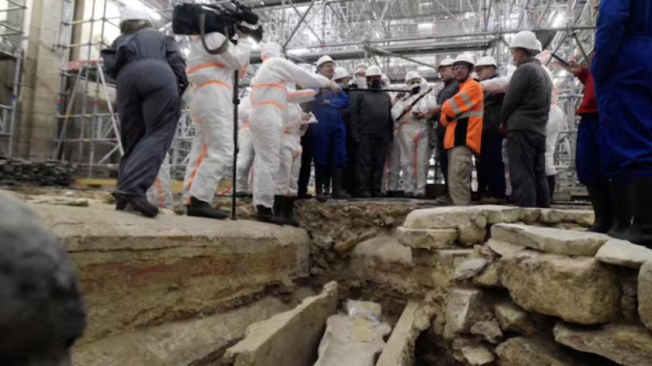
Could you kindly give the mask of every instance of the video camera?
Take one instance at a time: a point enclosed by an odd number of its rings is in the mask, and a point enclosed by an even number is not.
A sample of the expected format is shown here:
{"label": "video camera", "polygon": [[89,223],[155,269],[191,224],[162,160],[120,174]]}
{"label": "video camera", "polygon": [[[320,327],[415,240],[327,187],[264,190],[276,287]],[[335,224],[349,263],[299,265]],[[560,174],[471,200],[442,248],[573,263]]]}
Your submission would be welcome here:
{"label": "video camera", "polygon": [[186,3],[175,6],[173,17],[173,33],[181,35],[199,35],[207,51],[211,54],[219,54],[225,51],[228,46],[228,41],[222,46],[214,50],[209,49],[205,42],[205,34],[209,33],[218,32],[224,35],[233,41],[237,30],[247,35],[260,42],[263,36],[263,27],[259,24],[259,17],[253,12],[251,8],[241,3],[237,0],[231,0],[231,4],[233,8],[215,4],[188,4]]}

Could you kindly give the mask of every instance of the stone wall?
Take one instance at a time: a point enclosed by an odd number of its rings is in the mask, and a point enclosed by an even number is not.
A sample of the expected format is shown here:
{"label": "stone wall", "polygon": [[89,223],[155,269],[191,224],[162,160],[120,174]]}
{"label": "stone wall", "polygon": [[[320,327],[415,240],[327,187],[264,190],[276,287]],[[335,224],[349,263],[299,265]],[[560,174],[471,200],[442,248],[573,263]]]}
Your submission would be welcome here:
{"label": "stone wall", "polygon": [[422,292],[432,289],[439,292],[440,311],[434,319],[431,331],[431,342],[437,342],[455,356],[457,365],[541,366],[610,365],[638,366],[652,365],[652,300],[652,250],[597,234],[563,228],[580,228],[592,222],[591,212],[528,209],[494,206],[479,206],[468,208],[439,208],[413,211],[396,234],[399,242],[412,250],[414,285]]}

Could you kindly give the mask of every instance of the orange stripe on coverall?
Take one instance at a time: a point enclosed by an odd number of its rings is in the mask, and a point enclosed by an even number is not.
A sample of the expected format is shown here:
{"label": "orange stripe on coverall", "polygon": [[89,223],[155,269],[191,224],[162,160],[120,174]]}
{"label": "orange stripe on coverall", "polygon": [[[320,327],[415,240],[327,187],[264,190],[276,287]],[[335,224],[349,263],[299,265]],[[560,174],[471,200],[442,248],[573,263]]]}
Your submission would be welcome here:
{"label": "orange stripe on coverall", "polygon": [[286,92],[287,92],[287,87],[284,86],[280,84],[272,83],[261,83],[259,84],[255,84],[251,87],[256,88],[266,87],[277,88],[283,90]]}
{"label": "orange stripe on coverall", "polygon": [[253,108],[265,105],[271,105],[276,107],[280,109],[281,110],[285,110],[285,107],[278,103],[273,101],[263,101],[265,102],[260,102],[255,104],[252,106]]}
{"label": "orange stripe on coverall", "polygon": [[161,207],[165,207],[165,201],[164,201],[162,185],[160,180],[157,176],[155,183],[156,183],[160,201],[161,205]]}
{"label": "orange stripe on coverall", "polygon": [[206,82],[205,82],[200,85],[199,85],[197,89],[200,89],[208,85],[213,84],[214,84],[226,87],[227,88],[231,88],[231,86],[225,83],[218,80],[210,80]]}
{"label": "orange stripe on coverall", "polygon": [[208,63],[195,66],[191,68],[186,71],[186,74],[189,75],[203,69],[211,68],[215,67],[216,68],[220,68],[222,69],[226,67],[222,64],[213,62],[214,63]]}
{"label": "orange stripe on coverall", "polygon": [[[197,160],[197,164],[192,173],[186,189],[189,192],[192,187],[195,178],[198,170],[207,152],[207,144],[204,144],[203,148]],[[191,197],[188,193],[187,204],[190,204],[191,198]]]}

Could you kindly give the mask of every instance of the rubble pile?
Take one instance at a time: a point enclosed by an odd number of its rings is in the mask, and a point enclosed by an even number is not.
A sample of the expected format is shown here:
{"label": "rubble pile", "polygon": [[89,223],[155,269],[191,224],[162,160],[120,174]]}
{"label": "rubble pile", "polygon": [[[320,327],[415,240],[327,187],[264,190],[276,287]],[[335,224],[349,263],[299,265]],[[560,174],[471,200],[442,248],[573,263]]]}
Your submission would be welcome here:
{"label": "rubble pile", "polygon": [[479,206],[466,208],[435,208],[412,212],[396,234],[400,243],[410,248],[414,262],[413,278],[423,289],[444,289],[442,311],[436,315],[431,331],[433,342],[443,343],[461,365],[544,366],[618,365],[639,366],[652,365],[652,271],[651,250],[599,234],[553,228],[583,226],[591,222],[591,213],[579,211],[540,210],[495,206]]}
{"label": "rubble pile", "polygon": [[74,169],[69,163],[54,160],[38,161],[33,161],[11,158],[13,159],[0,159],[0,185],[17,185],[26,184],[40,186],[47,186],[66,187],[72,185]]}

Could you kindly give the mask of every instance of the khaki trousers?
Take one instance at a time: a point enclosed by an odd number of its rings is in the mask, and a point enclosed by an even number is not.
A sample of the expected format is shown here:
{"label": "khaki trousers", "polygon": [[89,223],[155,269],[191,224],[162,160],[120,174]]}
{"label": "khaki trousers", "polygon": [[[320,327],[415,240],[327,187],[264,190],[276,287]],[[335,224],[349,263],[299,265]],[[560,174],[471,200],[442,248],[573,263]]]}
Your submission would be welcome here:
{"label": "khaki trousers", "polygon": [[472,159],[472,150],[467,146],[460,146],[452,149],[448,150],[449,167],[448,168],[449,193],[454,206],[469,206],[471,203],[471,182],[473,166]]}

